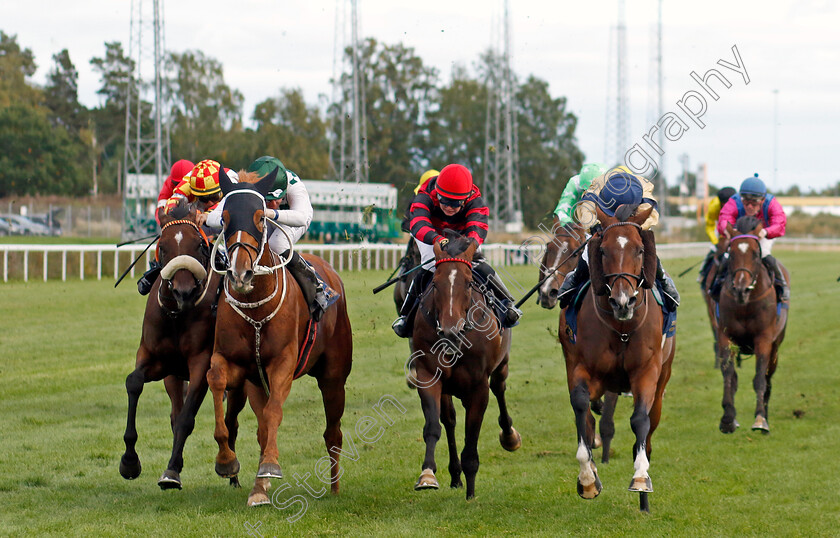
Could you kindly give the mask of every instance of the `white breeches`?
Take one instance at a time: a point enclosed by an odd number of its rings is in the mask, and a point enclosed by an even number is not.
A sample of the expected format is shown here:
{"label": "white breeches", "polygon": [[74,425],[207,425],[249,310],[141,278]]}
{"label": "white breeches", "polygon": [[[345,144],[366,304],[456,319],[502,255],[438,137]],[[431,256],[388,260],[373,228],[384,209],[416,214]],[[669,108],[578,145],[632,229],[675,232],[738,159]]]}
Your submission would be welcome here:
{"label": "white breeches", "polygon": [[[279,226],[286,232],[285,234],[280,230],[276,230],[270,235],[268,241],[269,247],[275,254],[281,254],[287,250],[303,236],[308,228],[304,226],[294,227],[282,224]],[[274,224],[267,223],[268,226],[274,227]],[[288,242],[291,237],[292,243]],[[288,233],[289,238],[286,237]]]}

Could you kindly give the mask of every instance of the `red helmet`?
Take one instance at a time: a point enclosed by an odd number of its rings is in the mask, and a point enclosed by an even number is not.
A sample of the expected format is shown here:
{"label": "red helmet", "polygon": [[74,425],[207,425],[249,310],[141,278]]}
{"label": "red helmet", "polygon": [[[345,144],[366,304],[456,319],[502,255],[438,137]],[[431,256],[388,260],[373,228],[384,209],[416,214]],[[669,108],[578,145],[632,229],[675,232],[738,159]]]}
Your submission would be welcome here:
{"label": "red helmet", "polygon": [[194,163],[185,159],[181,159],[176,162],[172,165],[168,179],[178,182],[188,174],[194,167]]}
{"label": "red helmet", "polygon": [[436,188],[440,196],[452,199],[461,200],[466,199],[471,193],[473,186],[473,180],[470,172],[465,166],[458,164],[449,164],[442,169],[437,179]]}

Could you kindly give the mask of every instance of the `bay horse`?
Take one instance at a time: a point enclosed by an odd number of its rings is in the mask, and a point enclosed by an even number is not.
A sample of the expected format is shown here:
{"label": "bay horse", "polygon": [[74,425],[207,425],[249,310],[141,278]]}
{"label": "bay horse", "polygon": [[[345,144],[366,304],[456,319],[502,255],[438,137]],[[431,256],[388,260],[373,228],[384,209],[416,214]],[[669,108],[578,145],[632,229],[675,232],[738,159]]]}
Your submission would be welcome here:
{"label": "bay horse", "polygon": [[723,256],[726,252],[728,244],[728,240],[722,236],[716,246],[711,266],[704,280],[700,282],[701,294],[703,297],[710,323],[713,339],[713,346],[715,358],[714,367],[719,369],[720,365],[718,339],[717,303],[711,294],[711,290],[716,278]]}
{"label": "bay horse", "polygon": [[[724,411],[719,427],[723,433],[733,433],[738,426],[734,398],[737,388],[737,375],[733,358],[732,344],[738,347],[738,354],[754,354],[756,358],[756,367],[753,385],[756,395],[755,421],[751,429],[769,433],[768,406],[771,390],[771,379],[777,367],[779,347],[784,339],[788,314],[787,304],[777,304],[773,278],[762,262],[759,234],[763,228],[761,221],[755,217],[743,216],[736,223],[735,229],[729,223],[726,228],[730,238],[728,245],[728,270],[720,293],[718,330],[717,334],[719,359],[724,382],[722,405]],[[779,264],[786,278],[790,282],[788,270]]]}
{"label": "bay horse", "polygon": [[[543,285],[539,286],[537,304],[549,310],[556,306],[559,290],[567,274],[573,271],[577,267],[582,249],[578,250],[584,240],[584,233],[580,227],[572,224],[561,225],[556,215],[552,227],[553,239],[547,243],[540,265],[539,280]],[[609,463],[610,447],[615,431],[613,417],[619,394],[607,391],[603,398],[592,402],[592,411],[601,416],[599,423],[599,433],[596,433],[593,443],[593,448],[602,448],[602,463]],[[559,315],[558,335],[566,331],[566,309],[562,309]]]}
{"label": "bay horse", "polygon": [[[283,417],[283,405],[291,389],[293,379],[306,374],[315,377],[321,392],[326,416],[326,428],[323,435],[331,465],[331,491],[336,495],[339,490],[339,457],[342,445],[341,421],[345,405],[345,383],[351,369],[352,337],[342,281],[331,266],[317,256],[303,255],[331,287],[341,293],[341,297],[325,313],[314,329],[314,341],[307,342],[310,326],[309,308],[302,292],[285,265],[287,261],[271,251],[267,243],[270,222],[265,215],[265,196],[272,187],[277,170],[260,179],[254,173],[240,172],[240,182],[234,185],[224,174],[220,175],[220,185],[225,196],[222,209],[223,232],[216,244],[225,243],[230,261],[225,273],[223,288],[224,299],[219,302],[211,366],[207,376],[214,402],[215,436],[219,449],[216,459],[216,472],[223,477],[235,475],[241,467],[228,441],[229,431],[222,414],[222,398],[225,390],[244,386],[258,421],[257,437],[260,447],[260,462],[254,485],[247,502],[248,506],[268,504],[270,500],[267,494],[271,478],[282,478],[277,440],[277,432]],[[285,233],[279,226],[275,233]]]}
{"label": "bay horse", "polygon": [[[163,489],[182,488],[180,473],[183,467],[183,450],[186,439],[194,429],[195,417],[208,389],[206,378],[213,346],[216,304],[222,280],[210,271],[210,249],[207,236],[196,223],[196,210],[181,203],[168,215],[160,214],[161,232],[158,244],[158,255],[163,268],[148,297],[143,321],[141,341],[137,351],[134,371],[127,376],[125,384],[128,395],[128,416],[124,439],[126,449],[121,459],[119,470],[124,479],[136,479],[141,473],[141,465],[136,449],[137,438],[136,419],[137,404],[145,383],[162,379],[171,402],[170,422],[173,434],[173,446],[170,462],[157,483]],[[245,406],[244,393],[230,394],[228,409]],[[228,416],[229,426],[235,432],[239,426]],[[237,476],[231,475],[231,484],[238,485]],[[184,379],[189,381],[185,398]],[[232,446],[236,437],[235,433],[231,437]]]}
{"label": "bay horse", "polygon": [[[435,447],[440,438],[442,421],[448,435],[450,487],[462,487],[461,472],[466,477],[466,499],[475,497],[475,480],[479,465],[477,444],[491,389],[499,404],[500,443],[505,450],[516,451],[521,445],[521,436],[513,427],[507,408],[505,395],[512,330],[502,328],[487,301],[482,285],[474,280],[472,265],[478,243],[454,233],[443,250],[438,243],[434,245],[436,269],[430,286],[422,295],[412,337],[415,351],[411,358],[416,371],[415,382],[425,419],[423,433],[426,449],[420,477],[414,489],[437,489]],[[465,408],[465,444],[459,460],[454,433],[456,417],[452,396],[460,398]]]}
{"label": "bay horse", "polygon": [[632,216],[635,206],[620,206],[612,218],[596,208],[597,216],[604,229],[590,238],[588,246],[590,270],[590,284],[578,315],[578,333],[575,342],[565,330],[559,334],[565,358],[568,389],[575,416],[578,446],[576,457],[580,465],[577,486],[578,495],[589,500],[600,494],[602,487],[592,456],[595,422],[590,410],[590,402],[597,400],[607,391],[615,393],[630,391],[635,402],[630,422],[636,438],[632,451],[635,471],[628,490],[640,493],[640,510],[649,511],[648,493],[652,491],[652,483],[648,474],[652,435],[660,422],[663,394],[671,373],[676,336],[665,338],[663,334],[663,315],[650,288],[654,285],[657,261],[653,231],[642,231],[641,225],[649,216],[651,208]]}

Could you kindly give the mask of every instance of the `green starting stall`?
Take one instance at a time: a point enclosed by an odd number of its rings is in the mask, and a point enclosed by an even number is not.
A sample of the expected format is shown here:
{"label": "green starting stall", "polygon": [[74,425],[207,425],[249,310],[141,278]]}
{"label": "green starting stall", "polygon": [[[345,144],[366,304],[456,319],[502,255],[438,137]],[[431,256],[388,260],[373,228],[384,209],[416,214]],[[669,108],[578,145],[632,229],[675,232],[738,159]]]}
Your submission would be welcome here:
{"label": "green starting stall", "polygon": [[313,220],[307,233],[310,239],[328,242],[354,242],[364,240],[372,242],[387,241],[401,236],[401,217],[397,215],[397,190],[393,185],[378,183],[355,183],[304,179],[314,211]]}
{"label": "green starting stall", "polygon": [[123,200],[123,217],[122,240],[128,240],[135,239],[157,233],[158,229],[154,216],[161,183],[155,174],[127,174]]}

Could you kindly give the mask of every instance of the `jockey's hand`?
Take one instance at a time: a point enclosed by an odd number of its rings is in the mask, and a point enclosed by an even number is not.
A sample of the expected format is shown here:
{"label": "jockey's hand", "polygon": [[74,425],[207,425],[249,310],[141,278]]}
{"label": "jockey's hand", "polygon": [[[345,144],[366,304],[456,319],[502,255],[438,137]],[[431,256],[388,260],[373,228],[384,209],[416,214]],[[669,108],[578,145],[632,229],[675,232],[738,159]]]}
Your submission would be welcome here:
{"label": "jockey's hand", "polygon": [[203,226],[206,222],[208,217],[208,213],[204,212],[199,212],[196,216],[196,222],[199,226]]}
{"label": "jockey's hand", "polygon": [[443,248],[449,243],[449,239],[445,238],[442,238],[438,243],[441,248]]}
{"label": "jockey's hand", "polygon": [[762,228],[757,234],[759,238],[763,239],[765,238],[767,234],[766,229],[764,229]]}

